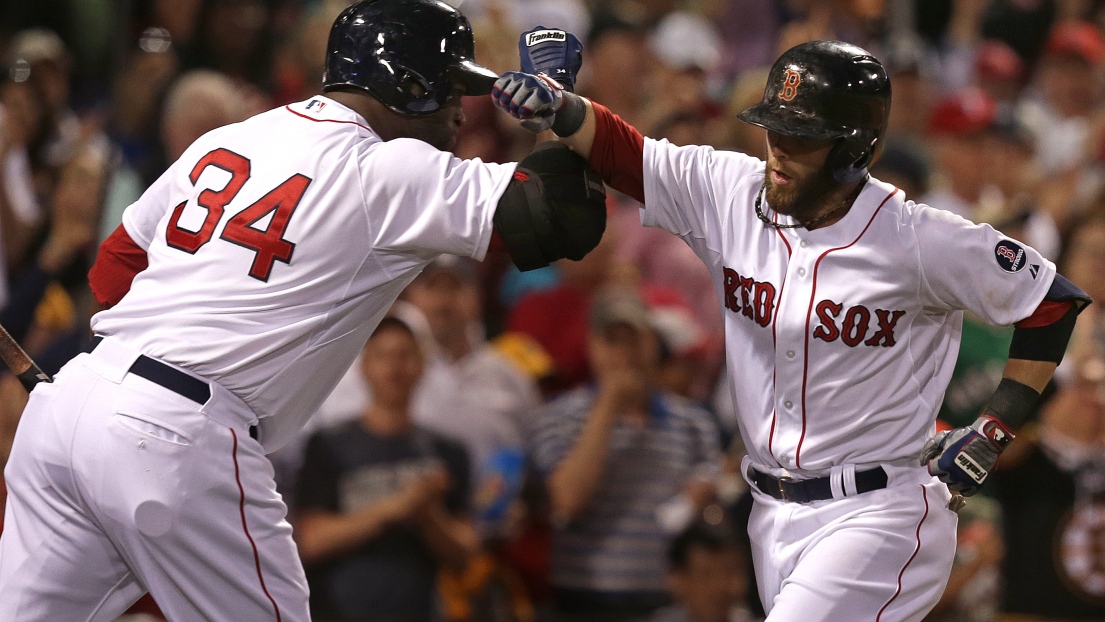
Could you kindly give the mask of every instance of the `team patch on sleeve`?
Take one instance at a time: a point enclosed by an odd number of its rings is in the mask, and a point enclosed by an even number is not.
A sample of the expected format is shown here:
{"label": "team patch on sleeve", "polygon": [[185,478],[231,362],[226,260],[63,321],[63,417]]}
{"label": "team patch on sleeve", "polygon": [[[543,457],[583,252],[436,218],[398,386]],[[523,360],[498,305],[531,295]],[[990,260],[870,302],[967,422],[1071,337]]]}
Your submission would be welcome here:
{"label": "team patch on sleeve", "polygon": [[996,245],[995,250],[996,261],[1001,269],[1010,273],[1015,273],[1023,269],[1026,263],[1026,254],[1024,249],[1016,243],[1009,240],[1002,240]]}

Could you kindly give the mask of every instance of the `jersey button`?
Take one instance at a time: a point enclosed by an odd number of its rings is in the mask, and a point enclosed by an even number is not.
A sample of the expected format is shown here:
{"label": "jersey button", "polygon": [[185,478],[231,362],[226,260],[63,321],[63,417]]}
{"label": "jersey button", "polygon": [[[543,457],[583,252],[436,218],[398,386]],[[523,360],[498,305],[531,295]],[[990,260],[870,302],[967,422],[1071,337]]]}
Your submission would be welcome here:
{"label": "jersey button", "polygon": [[793,402],[789,400],[788,400],[784,402],[784,404],[785,408],[789,410],[793,407]]}
{"label": "jersey button", "polygon": [[788,350],[786,353],[787,358],[794,359],[797,353],[793,350]]}
{"label": "jersey button", "polygon": [[804,240],[800,241],[800,247],[805,248],[809,247],[808,246],[808,242]]}
{"label": "jersey button", "polygon": [[803,276],[807,273],[806,272],[804,268],[799,268],[797,271],[797,272],[799,276]]}

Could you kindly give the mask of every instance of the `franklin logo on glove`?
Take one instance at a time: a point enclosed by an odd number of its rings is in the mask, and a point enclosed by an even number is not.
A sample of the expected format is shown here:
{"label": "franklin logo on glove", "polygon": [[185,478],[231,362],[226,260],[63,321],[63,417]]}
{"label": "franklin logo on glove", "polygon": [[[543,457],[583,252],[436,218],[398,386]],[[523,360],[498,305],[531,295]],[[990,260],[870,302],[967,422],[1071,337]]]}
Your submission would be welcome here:
{"label": "franklin logo on glove", "polygon": [[538,30],[540,31],[531,32],[525,35],[525,42],[526,46],[531,47],[543,42],[550,41],[554,41],[563,42],[567,40],[567,33],[562,30]]}

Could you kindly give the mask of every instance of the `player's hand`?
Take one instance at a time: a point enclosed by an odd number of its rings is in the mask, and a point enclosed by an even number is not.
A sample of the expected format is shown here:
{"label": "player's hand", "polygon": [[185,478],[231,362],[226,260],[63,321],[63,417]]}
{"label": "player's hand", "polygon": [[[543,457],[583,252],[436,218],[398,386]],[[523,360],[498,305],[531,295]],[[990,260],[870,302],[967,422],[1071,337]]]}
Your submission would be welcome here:
{"label": "player's hand", "polygon": [[519,72],[510,71],[505,73],[496,81],[492,91],[492,98],[497,107],[513,117],[520,120],[523,127],[532,132],[536,133],[550,129],[555,121],[555,115],[563,105],[564,99],[562,86],[550,77]]}
{"label": "player's hand", "polygon": [[935,475],[953,491],[964,496],[971,496],[978,492],[997,462],[998,457],[1013,438],[1012,432],[996,419],[983,415],[970,426],[941,432],[926,442],[921,455],[921,465],[927,465],[930,474]]}
{"label": "player's hand", "polygon": [[565,90],[573,93],[577,75],[582,65],[582,43],[574,34],[560,29],[548,29],[542,26],[538,26],[532,30],[522,33],[519,39],[519,52],[521,72],[533,75],[542,75],[552,79]]}

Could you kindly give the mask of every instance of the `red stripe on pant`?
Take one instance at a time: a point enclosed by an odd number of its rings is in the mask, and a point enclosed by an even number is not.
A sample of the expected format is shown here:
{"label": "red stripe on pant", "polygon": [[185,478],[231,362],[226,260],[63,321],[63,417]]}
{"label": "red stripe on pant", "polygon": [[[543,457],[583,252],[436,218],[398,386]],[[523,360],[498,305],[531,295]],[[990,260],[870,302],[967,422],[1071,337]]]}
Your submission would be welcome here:
{"label": "red stripe on pant", "polygon": [[921,547],[921,539],[920,534],[923,523],[927,517],[929,510],[929,504],[925,492],[925,488],[921,484],[922,497],[925,503],[925,511],[916,528],[916,537],[917,543],[914,551],[899,573],[897,580],[897,589],[891,598],[886,602],[877,615],[876,622],[880,622],[883,613],[900,594],[902,589],[902,579],[905,571],[917,555]]}
{"label": "red stripe on pant", "polygon": [[279,608],[277,604],[267,589],[263,576],[258,550],[254,540],[249,532],[246,520],[245,507],[245,496],[244,489],[241,482],[239,466],[237,456],[238,440],[235,430],[230,429],[233,439],[233,455],[235,476],[240,495],[240,512],[243,530],[251,546],[254,558],[257,574],[262,590],[272,605],[274,610],[277,622],[281,622],[281,616]]}

